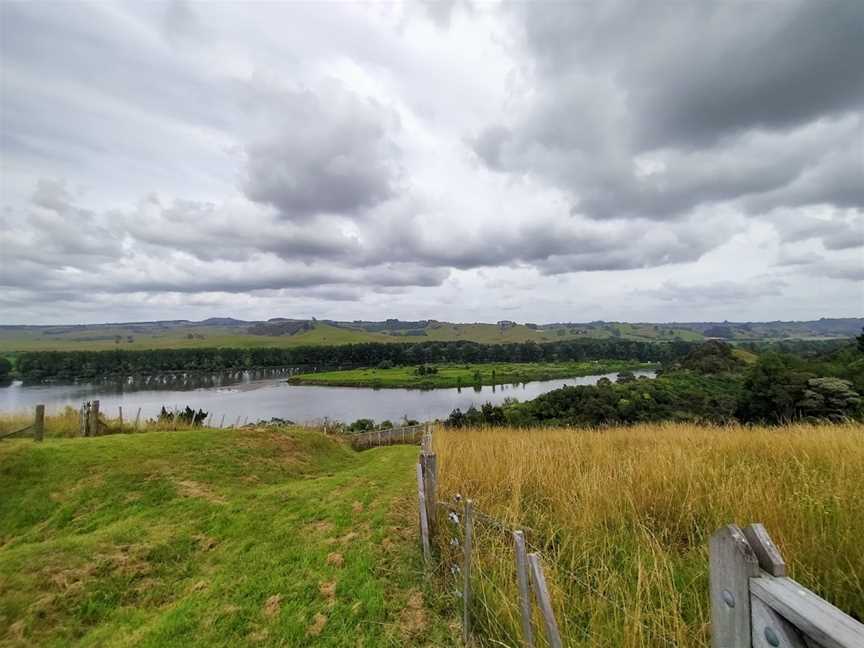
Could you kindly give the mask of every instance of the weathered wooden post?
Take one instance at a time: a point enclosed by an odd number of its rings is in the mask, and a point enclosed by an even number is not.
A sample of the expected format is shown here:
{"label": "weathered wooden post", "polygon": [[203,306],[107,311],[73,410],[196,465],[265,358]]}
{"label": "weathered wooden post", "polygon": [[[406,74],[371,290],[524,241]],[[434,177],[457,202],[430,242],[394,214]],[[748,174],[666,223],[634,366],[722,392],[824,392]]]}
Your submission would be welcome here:
{"label": "weathered wooden post", "polygon": [[421,541],[424,557],[424,561],[428,562],[431,557],[431,551],[429,539],[428,521],[426,507],[426,501],[424,489],[422,467],[418,462],[416,469],[418,484],[418,499],[420,522]]}
{"label": "weathered wooden post", "polygon": [[120,430],[122,433],[123,429],[123,413],[122,406],[118,406],[119,414],[119,420]]}
{"label": "weathered wooden post", "polygon": [[473,544],[473,519],[474,515],[473,506],[473,500],[469,499],[465,501],[464,517],[463,570],[463,643],[468,644],[471,636],[471,619],[470,610],[472,594],[471,589],[471,567]]}
{"label": "weathered wooden post", "polygon": [[752,648],[750,592],[750,578],[759,577],[759,565],[756,555],[739,527],[732,525],[727,525],[713,534],[709,542],[709,583],[711,610],[711,632],[713,648]]}
{"label": "weathered wooden post", "polygon": [[99,420],[100,400],[93,400],[90,405],[89,412],[88,436],[95,436],[99,435]]}
{"label": "weathered wooden post", "polygon": [[81,407],[80,414],[80,436],[85,437],[89,435],[88,431],[89,429],[89,412],[90,402],[84,402]]}
{"label": "weathered wooden post", "polygon": [[545,577],[539,557],[537,553],[531,553],[527,556],[531,572],[531,578],[537,602],[542,614],[546,631],[547,639],[551,648],[561,648],[563,646],[551,603],[551,599]]}
{"label": "weathered wooden post", "polygon": [[44,437],[44,422],[45,404],[38,404],[35,409],[35,416],[33,428],[33,437],[35,442],[42,442]]}
{"label": "weathered wooden post", "polygon": [[141,407],[139,407],[136,414],[134,425],[134,429],[137,430],[139,426],[139,422],[141,413]]}
{"label": "weathered wooden post", "polygon": [[436,530],[437,514],[437,457],[435,453],[427,452],[423,452],[420,456],[420,463],[423,469],[424,486],[424,490],[426,501],[427,518],[429,522],[430,541],[434,538]]}
{"label": "weathered wooden post", "polygon": [[222,429],[224,425],[225,418],[225,414],[223,414],[223,415],[220,422],[219,428]]}
{"label": "weathered wooden post", "polygon": [[523,531],[517,530],[513,532],[518,592],[523,640],[523,647],[528,648],[534,648],[533,631],[531,616],[531,606],[525,542]]}

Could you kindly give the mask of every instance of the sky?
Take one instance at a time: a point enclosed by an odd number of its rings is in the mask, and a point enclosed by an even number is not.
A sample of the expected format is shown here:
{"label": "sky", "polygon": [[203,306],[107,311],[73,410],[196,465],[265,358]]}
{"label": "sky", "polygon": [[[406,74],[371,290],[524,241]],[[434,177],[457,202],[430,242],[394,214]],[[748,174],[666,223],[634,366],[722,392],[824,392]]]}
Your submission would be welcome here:
{"label": "sky", "polygon": [[0,324],[36,324],[207,318],[434,319],[456,321],[657,321],[813,319],[864,315],[864,4],[858,0],[727,2],[440,2],[143,3],[0,3]]}

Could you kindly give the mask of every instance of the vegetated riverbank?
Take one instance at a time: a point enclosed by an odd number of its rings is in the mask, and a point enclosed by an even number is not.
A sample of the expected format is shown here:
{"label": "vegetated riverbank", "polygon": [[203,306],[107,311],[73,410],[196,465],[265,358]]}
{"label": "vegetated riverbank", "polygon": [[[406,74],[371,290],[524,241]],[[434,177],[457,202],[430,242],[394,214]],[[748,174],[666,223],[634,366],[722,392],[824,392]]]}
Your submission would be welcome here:
{"label": "vegetated riverbank", "polygon": [[[461,430],[438,428],[433,435],[438,461],[438,498],[449,500],[457,493],[472,499],[479,510],[526,532],[532,550],[539,548],[564,645],[709,647],[708,538],[725,524],[763,522],[791,568],[791,576],[852,616],[864,618],[864,553],[860,550],[864,524],[860,487],[864,480],[864,429],[860,424],[714,427],[685,424],[655,424],[602,430],[486,427]],[[472,557],[474,628],[488,645],[520,645],[521,632],[510,535],[481,521],[476,523]],[[437,537],[443,565],[459,561],[458,548],[451,547],[449,532]],[[446,570],[441,570],[444,591],[460,586]],[[453,528],[442,516],[439,528]]]}
{"label": "vegetated riverbank", "polygon": [[656,366],[649,363],[640,363],[621,361],[591,361],[589,362],[441,364],[361,369],[299,374],[286,379],[290,384],[307,385],[381,388],[410,388],[425,389],[467,387],[478,385],[518,384],[528,382],[639,370],[650,370]]}
{"label": "vegetated riverbank", "polygon": [[438,613],[437,599],[429,596],[416,540],[416,447],[400,446],[356,454],[338,440],[310,430],[294,428],[235,430],[196,429],[75,439],[47,439],[40,445],[28,439],[0,440],[0,646],[68,645],[133,646],[148,648],[231,646],[457,646],[458,626]]}
{"label": "vegetated riverbank", "polygon": [[533,342],[496,344],[482,344],[471,342],[364,343],[335,346],[301,346],[290,348],[225,348],[89,351],[45,351],[20,353],[15,357],[14,376],[26,381],[57,381],[179,372],[211,372],[262,368],[295,367],[332,368],[379,367],[383,362],[395,366],[416,366],[422,364],[456,363],[460,364],[541,362],[550,363],[583,362],[594,360],[615,360],[631,362],[672,362],[685,356],[697,345],[685,341],[647,342],[618,339],[583,339],[538,344]]}

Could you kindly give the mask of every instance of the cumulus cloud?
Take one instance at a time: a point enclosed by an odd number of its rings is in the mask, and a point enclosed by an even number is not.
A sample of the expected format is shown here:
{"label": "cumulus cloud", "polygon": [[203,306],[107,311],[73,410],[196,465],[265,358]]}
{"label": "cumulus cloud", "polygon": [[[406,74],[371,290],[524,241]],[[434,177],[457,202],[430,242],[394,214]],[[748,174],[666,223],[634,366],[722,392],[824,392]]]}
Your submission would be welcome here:
{"label": "cumulus cloud", "polygon": [[695,318],[719,304],[741,318],[795,294],[796,315],[858,314],[864,306],[855,287],[864,266],[864,97],[862,5],[855,2],[662,5],[624,1],[476,6],[462,0],[384,5],[270,4],[255,12],[176,1],[123,5],[3,4],[0,68],[4,84],[0,130],[0,303],[9,321],[22,321],[206,315],[293,316],[296,310],[328,317],[497,318],[501,308],[537,321],[582,319],[659,317],[657,305]]}
{"label": "cumulus cloud", "polygon": [[320,213],[356,214],[381,202],[393,195],[399,172],[399,150],[390,137],[390,131],[399,127],[396,114],[373,100],[359,97],[333,82],[323,84],[319,91],[278,89],[252,83],[245,98],[252,117],[249,141],[245,147],[248,162],[244,190],[249,199],[273,205],[287,219],[301,219]]}
{"label": "cumulus cloud", "polygon": [[514,3],[512,16],[522,32],[522,51],[529,61],[520,105],[508,122],[491,124],[474,138],[475,153],[493,170],[539,176],[570,194],[575,210],[594,218],[676,218],[707,204],[731,203],[750,213],[762,213],[776,207],[824,204],[864,208],[861,146],[864,73],[857,62],[864,59],[864,7],[859,3],[708,4],[688,6],[621,2],[541,5]]}

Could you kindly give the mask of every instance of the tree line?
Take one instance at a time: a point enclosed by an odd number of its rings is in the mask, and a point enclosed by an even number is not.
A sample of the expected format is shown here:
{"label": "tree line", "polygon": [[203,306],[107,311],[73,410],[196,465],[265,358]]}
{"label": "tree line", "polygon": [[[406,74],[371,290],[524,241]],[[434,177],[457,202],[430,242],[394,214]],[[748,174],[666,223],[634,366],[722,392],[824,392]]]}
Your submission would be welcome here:
{"label": "tree line", "polygon": [[16,369],[20,378],[29,381],[88,379],[122,375],[153,374],[172,372],[210,372],[278,367],[303,367],[338,368],[379,366],[382,362],[397,365],[424,365],[440,363],[582,361],[597,360],[630,360],[646,362],[672,362],[687,355],[697,344],[683,341],[651,342],[625,340],[587,339],[544,343],[485,344],[463,341],[428,341],[412,343],[363,343],[334,346],[301,346],[286,348],[211,348],[91,351],[43,351],[23,352],[17,357]]}
{"label": "tree line", "polygon": [[803,354],[767,352],[749,366],[737,358],[728,344],[714,341],[698,346],[679,361],[668,363],[655,379],[636,378],[629,372],[622,372],[615,382],[603,378],[594,386],[571,386],[552,391],[526,402],[509,401],[497,407],[489,403],[464,411],[454,409],[446,423],[454,427],[493,425],[530,426],[595,426],[667,421],[683,421],[720,424],[730,422],[778,424],[793,421],[831,421],[864,420],[864,338],[863,334],[857,341],[818,354],[809,349]]}

